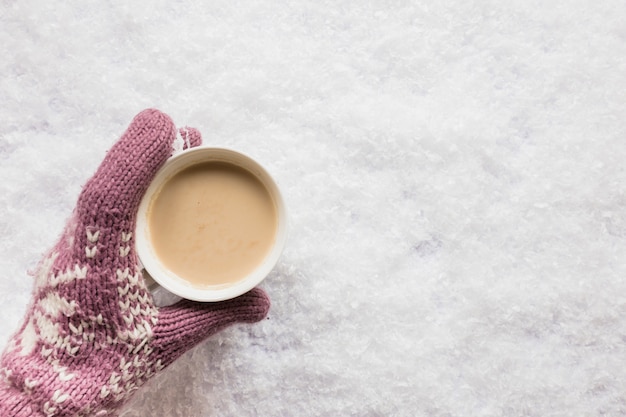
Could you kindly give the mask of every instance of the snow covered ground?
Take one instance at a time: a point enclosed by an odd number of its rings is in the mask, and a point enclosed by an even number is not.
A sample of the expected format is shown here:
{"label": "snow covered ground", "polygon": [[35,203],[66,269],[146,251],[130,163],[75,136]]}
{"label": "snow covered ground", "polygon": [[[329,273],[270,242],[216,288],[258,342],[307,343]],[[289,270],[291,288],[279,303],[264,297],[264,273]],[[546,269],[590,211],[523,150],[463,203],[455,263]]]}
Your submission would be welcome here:
{"label": "snow covered ground", "polygon": [[236,148],[267,166],[282,190],[292,219],[289,241],[279,264],[262,285],[273,300],[269,318],[258,324],[231,327],[191,351],[142,389],[122,411],[122,417],[163,416],[587,416],[626,415],[626,3],[616,0],[534,1],[316,0],[114,1],[52,2],[0,0],[0,319],[0,349],[17,327],[29,300],[32,283],[27,273],[57,239],[82,186],[136,113],[151,106],[168,113],[177,124],[198,127],[207,144]]}

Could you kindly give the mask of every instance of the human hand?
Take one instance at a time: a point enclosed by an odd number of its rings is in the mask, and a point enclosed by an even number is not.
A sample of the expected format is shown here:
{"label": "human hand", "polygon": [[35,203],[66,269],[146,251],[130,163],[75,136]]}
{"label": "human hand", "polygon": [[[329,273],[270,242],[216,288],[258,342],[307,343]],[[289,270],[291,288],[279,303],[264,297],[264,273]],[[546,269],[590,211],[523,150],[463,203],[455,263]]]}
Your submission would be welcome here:
{"label": "human hand", "polygon": [[[199,303],[183,300],[171,306],[158,308],[145,284],[135,251],[133,234],[139,201],[158,170],[171,154],[177,130],[170,118],[157,110],[149,109],[137,115],[121,138],[111,149],[94,175],[84,186],[72,216],[58,242],[38,266],[32,300],[22,325],[10,341],[0,359],[0,415],[20,417],[67,416],[112,416],[141,385],[192,347],[227,326],[237,322],[256,322],[266,317],[270,304],[267,296],[261,289],[255,289],[235,299],[217,303]],[[196,129],[180,129],[188,147],[199,145],[202,138]]]}

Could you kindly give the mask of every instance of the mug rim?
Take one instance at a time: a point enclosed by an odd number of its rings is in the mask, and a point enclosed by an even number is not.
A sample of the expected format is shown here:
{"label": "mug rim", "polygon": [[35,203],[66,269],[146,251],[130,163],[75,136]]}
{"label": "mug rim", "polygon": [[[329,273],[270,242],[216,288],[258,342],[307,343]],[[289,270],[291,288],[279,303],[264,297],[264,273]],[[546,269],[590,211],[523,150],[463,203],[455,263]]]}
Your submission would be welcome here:
{"label": "mug rim", "polygon": [[[260,163],[244,153],[230,148],[201,145],[181,151],[169,158],[157,172],[139,203],[135,230],[137,255],[142,266],[157,284],[173,294],[192,301],[209,302],[221,301],[234,298],[247,292],[262,282],[273,269],[281,255],[287,239],[287,213],[282,195],[274,179]],[[234,283],[220,286],[195,287],[164,266],[159,260],[151,243],[148,218],[152,201],[166,182],[176,174],[189,167],[204,162],[219,162],[231,164],[245,170],[255,176],[267,190],[275,205],[277,222],[276,232],[273,244],[261,263],[251,272]]]}

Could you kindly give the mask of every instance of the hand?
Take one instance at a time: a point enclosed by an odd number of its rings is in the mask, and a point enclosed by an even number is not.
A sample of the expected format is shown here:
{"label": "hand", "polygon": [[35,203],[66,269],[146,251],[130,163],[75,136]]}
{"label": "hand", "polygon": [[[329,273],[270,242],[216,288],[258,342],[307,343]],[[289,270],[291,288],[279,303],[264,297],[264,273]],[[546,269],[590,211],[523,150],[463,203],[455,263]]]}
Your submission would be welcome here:
{"label": "hand", "polygon": [[[170,155],[176,135],[176,128],[168,116],[156,110],[146,110],[135,117],[128,129],[108,153],[96,173],[86,184],[79,197],[76,208],[60,239],[38,267],[32,301],[21,328],[12,338],[0,359],[0,416],[111,416],[141,385],[196,344],[227,326],[237,322],[257,322],[266,316],[270,303],[264,291],[256,289],[235,299],[218,303],[197,303],[184,300],[172,306],[157,308],[144,282],[135,251],[133,234],[138,204],[154,175]],[[180,129],[189,147],[201,144],[200,133],[194,129]]]}

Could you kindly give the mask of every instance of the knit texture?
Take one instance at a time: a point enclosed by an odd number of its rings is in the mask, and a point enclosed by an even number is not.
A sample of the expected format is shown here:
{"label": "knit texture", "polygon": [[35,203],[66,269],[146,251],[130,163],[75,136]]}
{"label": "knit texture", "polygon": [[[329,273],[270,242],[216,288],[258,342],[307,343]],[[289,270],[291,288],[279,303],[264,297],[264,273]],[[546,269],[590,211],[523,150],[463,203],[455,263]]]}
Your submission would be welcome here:
{"label": "knit texture", "polygon": [[[36,273],[32,302],[21,327],[10,341],[0,360],[0,416],[101,416],[116,415],[116,411],[145,382],[193,346],[232,323],[260,321],[269,310],[269,300],[263,290],[255,289],[235,299],[217,303],[197,303],[184,300],[169,307],[157,308],[145,284],[135,251],[133,234],[138,204],[154,175],[171,154],[178,133],[170,117],[150,108],[137,115],[121,138],[111,149],[94,175],[84,186],[74,212],[58,242],[40,263]],[[184,128],[178,132],[186,147],[201,144],[201,134],[196,129]]]}

